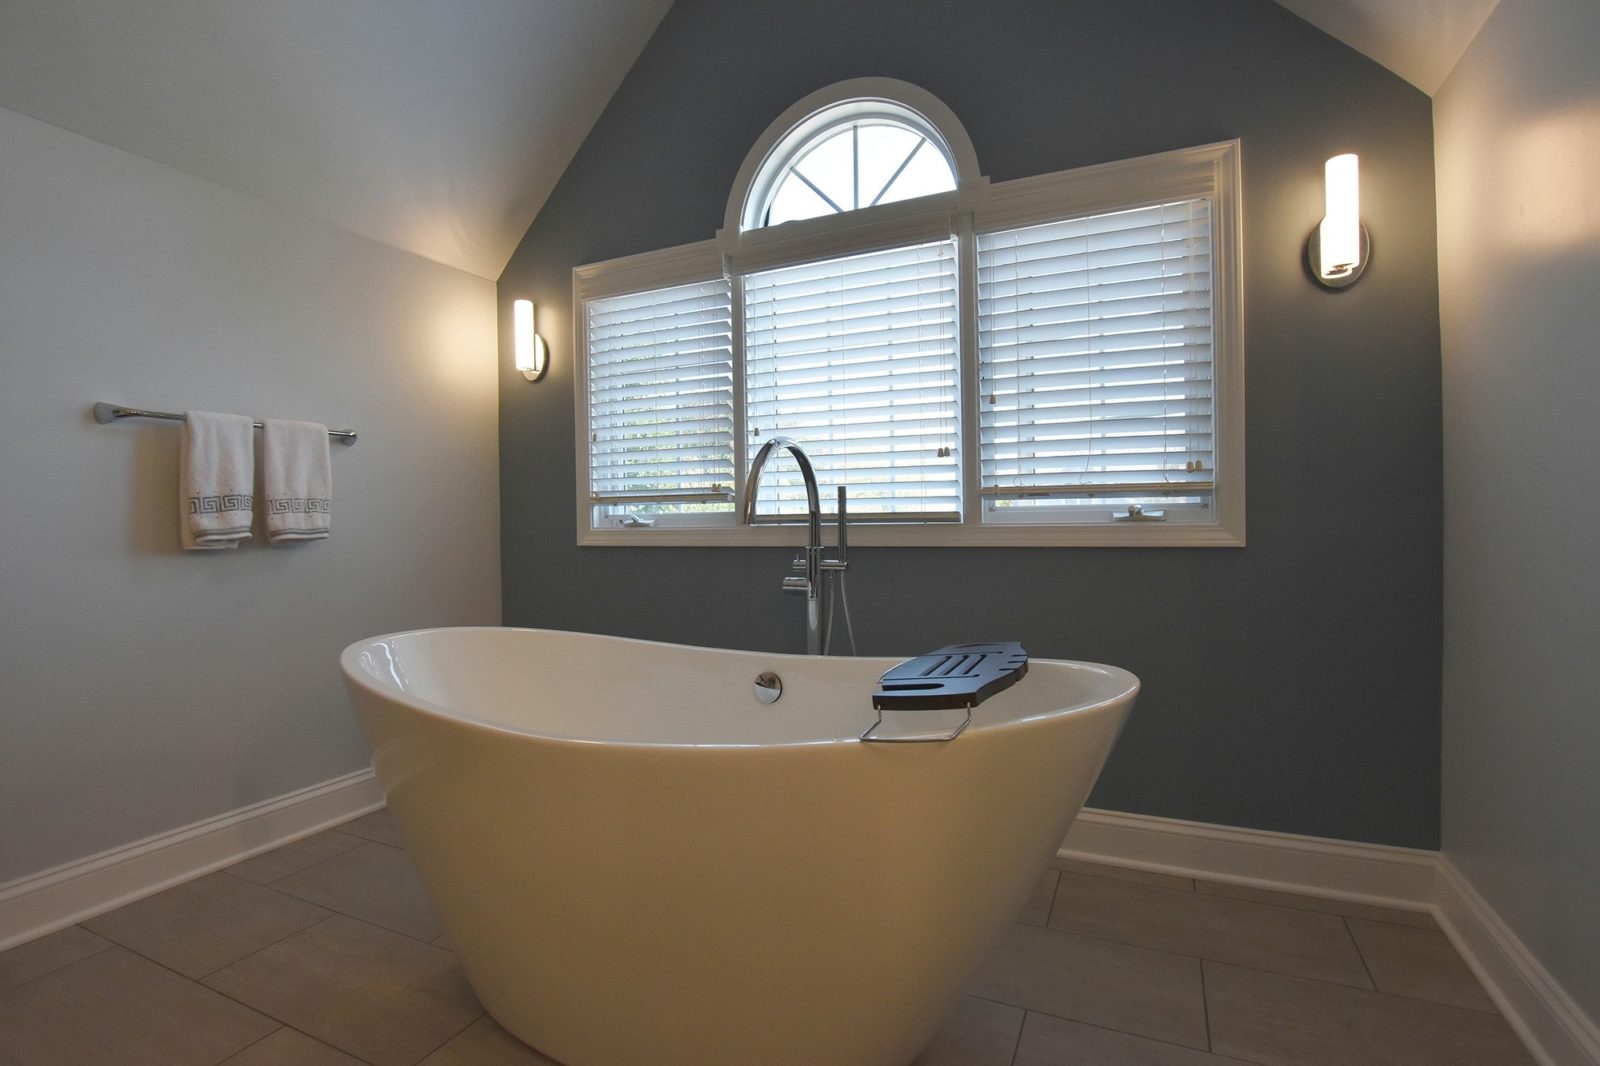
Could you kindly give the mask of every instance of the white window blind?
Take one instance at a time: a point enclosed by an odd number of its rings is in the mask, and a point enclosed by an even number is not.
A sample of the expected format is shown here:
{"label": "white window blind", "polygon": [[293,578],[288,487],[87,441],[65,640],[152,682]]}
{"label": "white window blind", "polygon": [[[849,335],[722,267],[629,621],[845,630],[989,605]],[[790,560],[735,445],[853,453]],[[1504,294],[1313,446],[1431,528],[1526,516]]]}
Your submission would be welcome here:
{"label": "white window blind", "polygon": [[[954,242],[949,240],[751,273],[743,278],[744,345],[748,454],[773,435],[788,435],[802,444],[815,467],[827,510],[834,506],[834,486],[848,485],[851,513],[907,520],[959,520],[960,478],[956,452],[959,407],[956,314],[956,258]],[[793,464],[776,455],[763,475],[757,515],[791,515],[805,512],[804,486]]]}
{"label": "white window blind", "polygon": [[1213,483],[1211,210],[1209,199],[1197,199],[978,235],[980,486],[989,513],[1026,508],[1034,515],[1130,502],[1205,505]]}
{"label": "white window blind", "polygon": [[724,278],[659,290],[590,300],[585,304],[590,480],[591,499],[597,503],[615,502],[644,512],[702,508],[711,500],[731,504],[735,474],[730,285]]}

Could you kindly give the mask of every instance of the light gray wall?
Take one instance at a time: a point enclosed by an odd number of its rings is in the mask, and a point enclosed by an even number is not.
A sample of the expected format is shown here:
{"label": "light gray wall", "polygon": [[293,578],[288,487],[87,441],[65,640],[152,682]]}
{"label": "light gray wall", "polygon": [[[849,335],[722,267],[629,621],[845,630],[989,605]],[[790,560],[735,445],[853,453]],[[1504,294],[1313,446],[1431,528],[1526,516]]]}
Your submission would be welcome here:
{"label": "light gray wall", "polygon": [[[329,225],[0,108],[0,813],[0,882],[362,768],[368,759],[341,690],[335,656],[349,641],[399,627],[499,622],[494,284],[348,234]],[[178,427],[171,423],[94,424],[87,414],[93,400],[318,420],[359,430],[360,444],[335,450],[333,539],[291,547],[188,554],[178,551],[176,480]]]}
{"label": "light gray wall", "polygon": [[[1422,847],[1437,846],[1440,607],[1439,353],[1431,104],[1420,91],[1267,0],[923,0],[915,5],[829,0],[677,0],[568,169],[500,279],[499,301],[531,296],[553,353],[548,377],[530,386],[503,361],[501,387],[503,595],[506,621],[721,646],[799,650],[802,606],[778,590],[790,553],[780,549],[577,548],[574,539],[571,271],[575,265],[712,237],[746,152],[772,120],[802,96],[842,78],[885,75],[923,86],[951,107],[971,134],[983,173],[999,181],[1236,137],[1242,138],[1249,545],[1247,549],[853,549],[850,593],[863,653],[912,654],[956,640],[1021,639],[1033,655],[1110,661],[1137,672],[1146,688],[1091,800],[1098,806],[1188,819]],[[1378,250],[1362,283],[1338,295],[1315,288],[1302,267],[1304,240],[1322,214],[1322,163],[1341,150],[1362,153],[1364,212]]]}
{"label": "light gray wall", "polygon": [[1445,453],[1445,592],[1443,850],[1592,1018],[1600,1018],[1600,678],[1595,666],[1600,629],[1600,557],[1595,538],[1600,516],[1600,357],[1593,320],[1600,289],[1600,150],[1600,7],[1591,0],[1503,0],[1435,100],[1439,198]]}

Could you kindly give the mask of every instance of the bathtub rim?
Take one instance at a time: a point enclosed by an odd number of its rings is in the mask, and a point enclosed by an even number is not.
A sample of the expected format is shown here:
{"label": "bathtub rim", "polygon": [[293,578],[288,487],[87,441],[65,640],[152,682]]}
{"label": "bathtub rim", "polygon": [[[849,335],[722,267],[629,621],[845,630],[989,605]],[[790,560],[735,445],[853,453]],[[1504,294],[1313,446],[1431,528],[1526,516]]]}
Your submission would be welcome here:
{"label": "bathtub rim", "polygon": [[[356,685],[376,697],[404,704],[430,717],[493,733],[546,743],[611,747],[654,751],[787,749],[850,745],[867,747],[858,735],[755,742],[682,743],[669,741],[604,739],[542,732],[482,717],[412,694],[384,687],[359,666],[359,654],[380,642],[406,637],[421,637],[437,633],[472,633],[477,632],[551,634],[590,637],[611,642],[699,652],[724,652],[740,655],[758,655],[805,663],[820,658],[878,661],[891,666],[905,660],[900,657],[866,656],[813,656],[805,654],[703,646],[579,631],[532,627],[480,626],[435,626],[395,631],[357,640],[340,651],[339,664],[347,685]],[[1124,668],[1092,661],[1030,658],[1030,665],[1047,664],[1102,671],[1124,686],[1108,697],[1067,705],[1001,722],[973,722],[966,732],[985,734],[1024,728],[1048,719],[1091,712],[1137,698],[1143,685],[1138,677]],[[920,748],[925,745],[876,745],[872,747]]]}

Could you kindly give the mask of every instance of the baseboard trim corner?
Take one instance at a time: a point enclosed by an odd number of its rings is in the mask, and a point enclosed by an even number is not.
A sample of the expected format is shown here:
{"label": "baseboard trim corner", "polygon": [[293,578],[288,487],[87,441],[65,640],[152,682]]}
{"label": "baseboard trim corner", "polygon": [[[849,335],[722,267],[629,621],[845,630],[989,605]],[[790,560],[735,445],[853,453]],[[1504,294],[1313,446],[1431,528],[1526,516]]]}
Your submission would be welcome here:
{"label": "baseboard trim corner", "polygon": [[1436,895],[1433,911],[1439,923],[1541,1066],[1566,1066],[1570,1064],[1600,1064],[1600,1027],[1581,1009],[1446,855],[1438,856]]}
{"label": "baseboard trim corner", "polygon": [[1059,856],[1183,876],[1429,912],[1453,943],[1540,1066],[1600,1066],[1600,1031],[1448,858],[1437,852],[1311,837],[1085,808],[1061,845]]}
{"label": "baseboard trim corner", "polygon": [[0,951],[9,948],[308,835],[383,806],[382,793],[370,767],[0,885]]}

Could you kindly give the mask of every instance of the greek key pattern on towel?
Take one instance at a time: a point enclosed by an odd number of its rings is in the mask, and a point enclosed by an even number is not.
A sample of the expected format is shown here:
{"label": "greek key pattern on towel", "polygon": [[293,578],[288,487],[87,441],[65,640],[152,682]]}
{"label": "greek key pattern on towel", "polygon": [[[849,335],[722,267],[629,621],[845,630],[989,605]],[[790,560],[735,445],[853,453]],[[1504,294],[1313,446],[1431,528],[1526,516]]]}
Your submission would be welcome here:
{"label": "greek key pattern on towel", "polygon": [[331,513],[331,498],[272,498],[267,499],[268,513],[273,515],[311,513]]}
{"label": "greek key pattern on towel", "polygon": [[249,511],[253,509],[254,499],[252,494],[220,494],[204,496],[191,496],[188,500],[188,513],[192,515],[201,514],[218,514],[237,511]]}

